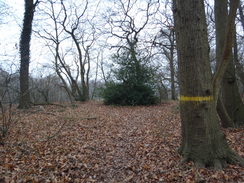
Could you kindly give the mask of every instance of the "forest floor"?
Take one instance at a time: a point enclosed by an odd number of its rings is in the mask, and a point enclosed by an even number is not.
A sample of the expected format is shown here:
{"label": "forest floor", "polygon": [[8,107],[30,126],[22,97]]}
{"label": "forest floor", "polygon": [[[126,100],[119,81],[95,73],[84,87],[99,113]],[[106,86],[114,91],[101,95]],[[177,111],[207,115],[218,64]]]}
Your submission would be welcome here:
{"label": "forest floor", "polygon": [[[16,110],[13,116],[13,122],[9,136],[4,139],[5,144],[0,147],[0,182],[70,182],[86,182],[125,183],[129,182],[142,183],[169,183],[173,182],[192,183],[244,183],[244,168],[238,165],[229,165],[223,170],[214,170],[210,168],[204,169],[195,169],[192,163],[180,163],[181,158],[177,151],[180,145],[181,137],[180,133],[179,102],[166,102],[153,106],[126,107],[112,106],[106,106],[98,101],[90,101],[83,103],[76,103],[76,107],[54,105],[36,106],[28,110]],[[228,129],[224,130],[227,139],[230,146],[244,158],[244,128]]]}

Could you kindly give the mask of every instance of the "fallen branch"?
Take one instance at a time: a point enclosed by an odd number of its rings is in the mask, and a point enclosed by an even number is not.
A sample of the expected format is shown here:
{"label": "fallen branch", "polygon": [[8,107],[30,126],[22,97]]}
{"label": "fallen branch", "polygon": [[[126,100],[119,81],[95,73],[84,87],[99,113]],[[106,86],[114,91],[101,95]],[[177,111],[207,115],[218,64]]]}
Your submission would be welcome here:
{"label": "fallen branch", "polygon": [[92,117],[83,117],[80,119],[85,119],[90,120],[99,118],[96,116]]}
{"label": "fallen branch", "polygon": [[52,138],[53,138],[59,134],[63,128],[64,126],[68,121],[65,121],[61,126],[59,130],[51,136],[47,136],[47,141],[51,139]]}

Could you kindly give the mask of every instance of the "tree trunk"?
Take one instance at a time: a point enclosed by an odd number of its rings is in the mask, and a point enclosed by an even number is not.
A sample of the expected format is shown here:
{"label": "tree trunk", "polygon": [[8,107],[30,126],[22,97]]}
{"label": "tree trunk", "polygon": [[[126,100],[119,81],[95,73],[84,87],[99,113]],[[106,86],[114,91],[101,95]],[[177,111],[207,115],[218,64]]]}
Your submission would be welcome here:
{"label": "tree trunk", "polygon": [[214,90],[212,83],[213,83],[210,65],[208,40],[206,18],[204,10],[204,4],[203,0],[189,0],[181,1],[173,0],[173,9],[175,24],[177,46],[179,71],[179,82],[181,95],[180,100],[182,131],[182,143],[180,151],[183,157],[182,161],[193,161],[197,167],[201,167],[212,166],[219,169],[223,168],[228,163],[239,161],[244,164],[244,161],[230,149],[226,142],[225,136],[222,131],[217,117],[216,104],[213,94]]}
{"label": "tree trunk", "polygon": [[223,101],[229,115],[232,119],[237,127],[238,126],[244,125],[244,105],[241,98],[237,84],[237,80],[235,72],[234,64],[233,63],[233,59],[231,59],[228,66],[223,79],[223,89],[222,93]]}
{"label": "tree trunk", "polygon": [[218,99],[217,106],[216,110],[217,108],[217,112],[221,121],[221,123],[222,127],[226,128],[231,127],[235,127],[235,126],[234,122],[229,115],[223,102],[222,97],[219,96]]}
{"label": "tree trunk", "polygon": [[[233,48],[234,52],[234,61],[237,73],[238,77],[239,76],[241,84],[242,84],[242,89],[244,86],[244,67],[240,62],[240,60],[238,56],[238,47],[236,34],[236,30],[235,28],[234,39],[234,44],[233,42],[234,46],[233,44],[234,50]],[[244,26],[243,29],[244,31]]]}
{"label": "tree trunk", "polygon": [[[244,124],[244,106],[242,102],[241,97],[239,93],[235,71],[232,53],[229,58],[228,64],[223,78],[222,91],[220,97],[222,97],[224,105],[228,114],[232,120],[235,124],[237,126]],[[217,65],[220,65],[222,61],[222,56],[224,51],[224,47],[226,31],[228,16],[228,7],[227,9],[228,0],[215,0],[215,13],[216,35],[216,57]],[[226,127],[234,127],[233,123],[229,123]],[[228,44],[232,45],[231,43]]]}
{"label": "tree trunk", "polygon": [[161,35],[164,39],[164,37],[169,41],[169,45],[167,46],[163,44],[159,43],[154,43],[157,44],[162,45],[163,54],[165,55],[169,62],[170,74],[171,93],[171,99],[173,100],[177,100],[176,88],[175,73],[174,59],[175,45],[175,33],[173,28],[171,27],[169,27],[169,32],[167,31],[161,30]]}
{"label": "tree trunk", "polygon": [[174,30],[170,30],[170,38],[169,36],[170,42],[170,60],[169,58],[170,63],[170,67],[171,83],[171,96],[172,100],[177,100],[176,92],[175,87],[175,74],[174,59],[174,48],[175,50],[174,41],[175,39]]}
{"label": "tree trunk", "polygon": [[[228,8],[227,10],[228,4],[228,0],[224,0],[220,1],[221,0],[215,0],[215,16],[216,36],[216,61],[217,67],[221,64],[221,60],[222,58],[224,45],[225,41],[226,27],[228,15]],[[223,102],[222,95],[219,95],[218,100],[217,107],[217,111],[219,116],[221,120],[221,123],[224,128],[230,127],[234,127],[235,126],[234,121],[229,115],[224,103]]]}
{"label": "tree trunk", "polygon": [[21,60],[20,69],[20,95],[19,108],[30,108],[31,106],[31,102],[29,90],[29,72],[30,52],[30,44],[32,28],[32,23],[34,15],[35,4],[33,4],[33,0],[25,0],[25,11],[24,15],[23,26],[20,41],[20,62]]}

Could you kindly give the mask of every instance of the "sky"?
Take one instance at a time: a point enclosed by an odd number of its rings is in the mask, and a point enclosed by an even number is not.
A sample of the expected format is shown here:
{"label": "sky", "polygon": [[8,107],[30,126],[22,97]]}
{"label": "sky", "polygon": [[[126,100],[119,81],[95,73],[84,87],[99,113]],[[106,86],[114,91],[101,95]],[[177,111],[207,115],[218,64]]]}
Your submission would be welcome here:
{"label": "sky", "polygon": [[[1,16],[5,19],[3,24],[0,27],[0,67],[4,68],[6,71],[11,72],[18,70],[20,64],[19,53],[19,42],[22,24],[24,12],[24,0],[0,0],[0,2],[4,2],[6,4],[10,7],[7,15]],[[47,62],[48,58],[50,61],[50,54],[49,57],[46,55],[41,55],[43,52],[39,50],[42,50],[44,46],[40,47],[40,40],[36,40],[38,39],[32,34],[31,47],[31,54],[30,73],[33,74],[39,74],[40,70],[41,69],[37,69],[40,68],[44,62]]]}
{"label": "sky", "polygon": [[[19,67],[20,63],[19,54],[19,42],[24,11],[24,0],[0,0],[0,6],[2,1],[3,2],[9,6],[10,8],[7,15],[1,15],[2,18],[0,26],[0,67],[3,67],[7,72],[16,71]],[[37,67],[41,67],[41,66],[45,60],[49,60],[47,55],[43,57],[44,56],[40,54],[43,53],[42,48],[37,46],[38,44],[38,39],[37,41],[33,35],[32,36],[32,46],[31,51],[32,51],[30,68],[30,72],[31,74],[39,72],[37,68]],[[210,2],[214,2],[212,1],[210,0]]]}
{"label": "sky", "polygon": [[[0,67],[1,67],[6,71],[10,73],[14,73],[15,72],[19,69],[20,65],[19,48],[19,43],[24,12],[24,0],[0,0],[0,2],[3,2],[8,5],[9,9],[7,14],[3,15],[2,14],[3,19],[2,22],[3,22],[0,26]],[[43,62],[43,57],[39,54],[41,54],[40,47],[32,46],[36,44],[36,40],[32,33],[31,47],[32,45],[31,51],[30,74],[32,75],[36,75],[36,76],[40,75],[43,70],[41,71],[37,68],[41,67],[41,63]]]}
{"label": "sky", "polygon": [[[9,7],[7,14],[3,15],[1,15],[2,19],[0,27],[0,56],[1,60],[0,62],[0,66],[5,68],[7,71],[14,70],[18,67],[19,63],[19,57],[18,52],[19,52],[18,48],[21,29],[24,9],[23,4],[24,6],[24,1],[20,0],[4,0],[4,1],[5,5],[6,3]],[[3,0],[1,0],[0,0],[1,3]]]}

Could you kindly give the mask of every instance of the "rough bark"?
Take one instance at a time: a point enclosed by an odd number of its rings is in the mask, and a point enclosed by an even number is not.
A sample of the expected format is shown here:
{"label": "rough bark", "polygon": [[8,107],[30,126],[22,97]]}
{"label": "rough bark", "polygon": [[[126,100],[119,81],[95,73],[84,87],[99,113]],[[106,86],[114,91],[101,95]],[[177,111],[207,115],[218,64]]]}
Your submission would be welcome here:
{"label": "rough bark", "polygon": [[[223,51],[223,47],[225,42],[224,37],[225,39],[225,33],[226,29],[225,29],[227,21],[228,15],[228,0],[224,0],[220,1],[221,0],[215,0],[215,16],[216,36],[216,60],[217,68],[221,63],[221,62]],[[225,106],[223,102],[222,95],[219,95],[217,105],[217,110],[219,117],[220,117],[222,126],[226,128],[229,127],[233,127],[235,126],[234,121],[229,115]]]}
{"label": "rough bark", "polygon": [[19,108],[30,108],[31,106],[31,102],[29,90],[29,72],[30,52],[30,45],[32,29],[32,23],[34,15],[34,10],[37,3],[33,4],[33,0],[25,0],[25,11],[24,15],[23,26],[20,39],[20,88],[20,95]]}
{"label": "rough bark", "polygon": [[218,65],[217,66],[217,70],[214,76],[213,81],[213,91],[215,103],[217,104],[218,97],[221,86],[222,80],[226,71],[226,69],[229,63],[229,58],[231,57],[232,51],[232,42],[234,29],[236,13],[237,7],[239,3],[239,0],[231,0],[230,6],[230,10],[227,22],[226,30],[225,32],[224,45],[221,59],[221,63]]}
{"label": "rough bark", "polygon": [[217,117],[216,106],[217,101],[214,97],[208,47],[208,40],[206,18],[204,10],[204,4],[203,0],[189,0],[181,1],[173,0],[173,11],[174,15],[176,35],[179,71],[179,82],[181,95],[180,102],[181,109],[182,143],[180,150],[180,152],[183,156],[182,161],[193,161],[197,167],[213,166],[217,169],[221,169],[228,163],[239,161],[244,165],[244,161],[230,149],[226,142],[225,136],[222,131]]}
{"label": "rough bark", "polygon": [[[229,124],[226,124],[226,127],[231,127],[238,126],[244,123],[244,108],[238,88],[237,84],[237,80],[235,72],[235,68],[234,65],[232,52],[230,50],[230,54],[227,67],[223,77],[222,86],[222,91],[220,96],[218,97],[222,97],[223,102],[227,112],[230,117],[234,123],[230,122]],[[228,17],[228,10],[227,3],[228,5],[228,0],[215,0],[215,13],[216,35],[216,59],[218,67],[221,63],[223,58],[222,58],[224,51],[226,32]],[[231,49],[232,45],[231,42],[228,42],[228,45]],[[232,34],[234,35],[233,27],[231,31],[233,32]],[[237,8],[238,3],[235,7]]]}
{"label": "rough bark", "polygon": [[[239,77],[240,81],[241,82],[243,87],[244,87],[244,65],[240,63],[240,60],[238,56],[238,47],[236,33],[236,28],[235,30],[234,39],[233,46],[234,50],[233,48],[234,52],[234,61],[237,73]],[[244,31],[244,26],[243,29]]]}
{"label": "rough bark", "polygon": [[231,61],[228,66],[225,74],[223,80],[223,88],[222,95],[224,104],[230,117],[231,117],[235,124],[235,126],[239,126],[244,125],[244,105],[241,98],[237,84],[237,80],[235,72],[234,64],[233,63],[233,59],[231,59]]}
{"label": "rough bark", "polygon": [[234,122],[229,115],[224,104],[222,100],[222,97],[218,97],[217,108],[216,107],[217,111],[217,112],[221,121],[221,123],[222,127],[226,128],[231,127],[235,127],[235,123]]}

